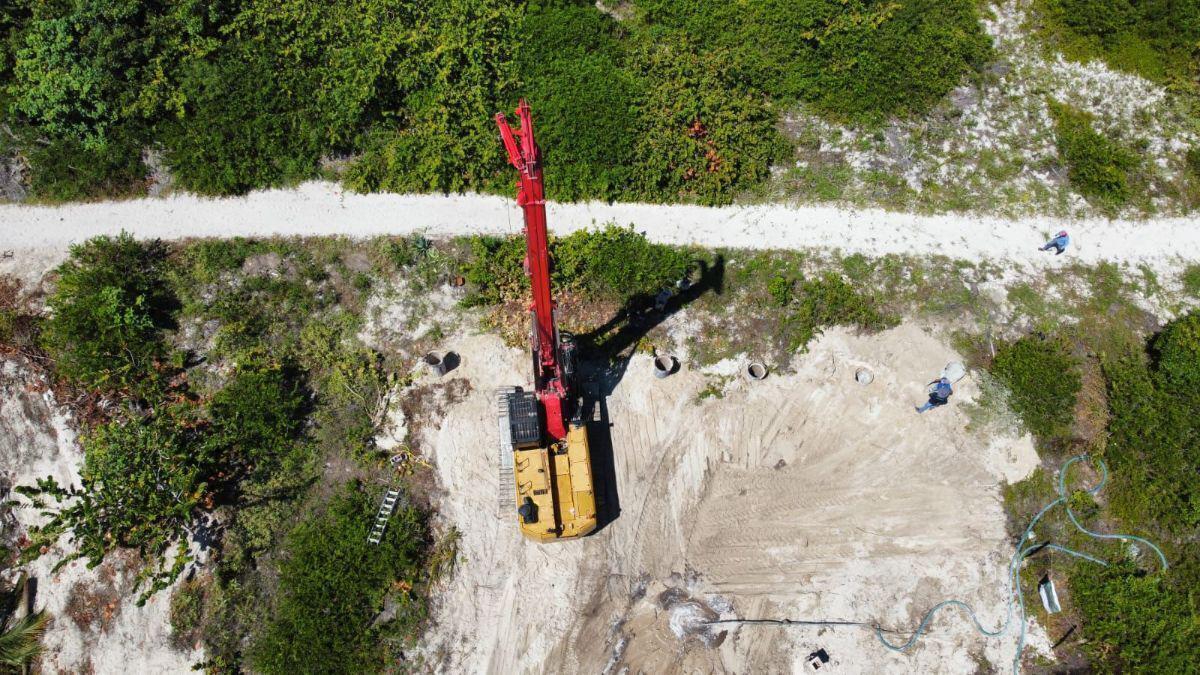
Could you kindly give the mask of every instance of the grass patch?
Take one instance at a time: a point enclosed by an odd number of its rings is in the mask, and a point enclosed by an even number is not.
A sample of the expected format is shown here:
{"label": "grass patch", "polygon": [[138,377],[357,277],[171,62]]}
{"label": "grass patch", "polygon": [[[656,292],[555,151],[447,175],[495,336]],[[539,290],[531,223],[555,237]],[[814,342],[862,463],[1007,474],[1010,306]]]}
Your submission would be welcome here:
{"label": "grass patch", "polygon": [[1100,59],[1116,69],[1137,74],[1154,82],[1194,87],[1200,48],[1200,7],[1196,3],[1161,0],[1138,2],[1103,0],[1037,0],[1035,7],[1040,17],[1042,32],[1051,46],[1061,51],[1069,58],[1080,61]]}
{"label": "grass patch", "polygon": [[1030,336],[998,346],[992,369],[993,374],[1006,385],[1011,393],[1010,403],[1031,433],[1046,438],[1064,435],[1069,429],[1081,383],[1077,360],[1072,356],[1070,346],[1061,338],[1039,338]]}
{"label": "grass patch", "polygon": [[1060,157],[1067,167],[1072,186],[1083,195],[1108,208],[1114,208],[1124,205],[1132,198],[1134,189],[1132,173],[1140,166],[1140,160],[1133,152],[1096,130],[1093,125],[1094,119],[1090,114],[1056,102],[1051,102],[1050,109],[1055,125],[1055,139]]}
{"label": "grass patch", "polygon": [[1184,293],[1188,296],[1195,299],[1200,299],[1200,264],[1193,264],[1186,267],[1182,273],[1180,279]]}

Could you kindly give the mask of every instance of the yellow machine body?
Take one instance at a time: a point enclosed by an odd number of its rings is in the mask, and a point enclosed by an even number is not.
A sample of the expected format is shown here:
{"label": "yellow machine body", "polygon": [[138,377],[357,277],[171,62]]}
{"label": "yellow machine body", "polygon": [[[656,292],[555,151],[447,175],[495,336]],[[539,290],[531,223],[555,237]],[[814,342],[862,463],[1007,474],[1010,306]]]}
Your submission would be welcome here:
{"label": "yellow machine body", "polygon": [[513,451],[513,470],[516,483],[516,508],[520,507],[528,497],[536,506],[537,521],[528,523],[518,515],[518,520],[523,535],[534,541],[543,542],[580,537],[591,533],[597,525],[596,503],[587,433],[585,425],[571,425],[565,440],[544,447]]}

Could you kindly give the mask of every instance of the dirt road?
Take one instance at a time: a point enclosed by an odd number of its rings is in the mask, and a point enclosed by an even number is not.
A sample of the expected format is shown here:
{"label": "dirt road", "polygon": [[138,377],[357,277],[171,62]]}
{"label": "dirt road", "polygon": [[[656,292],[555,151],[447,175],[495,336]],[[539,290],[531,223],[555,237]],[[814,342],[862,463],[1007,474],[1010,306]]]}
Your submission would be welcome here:
{"label": "dirt road", "polygon": [[[594,203],[549,204],[550,229],[561,234],[608,223],[631,224],[653,240],[666,243],[755,248],[838,248],[845,252],[876,256],[890,253],[941,254],[972,260],[990,260],[1042,267],[1070,260],[1143,262],[1162,273],[1178,267],[1200,247],[1200,218],[1129,221],[1083,220],[1065,222],[1051,219],[1019,221],[958,215],[930,216],[836,207],[795,207],[771,205],[720,208]],[[356,237],[423,232],[436,236],[482,233],[517,233],[522,217],[509,196],[350,194],[334,183],[309,182],[294,189],[261,191],[239,198],[212,199],[183,194],[163,198],[45,207],[0,204],[0,250],[12,250],[24,256],[45,256],[91,236],[128,231],[138,236],[168,238],[285,235],[341,235]],[[1057,258],[1036,251],[1048,235],[1064,227],[1074,236],[1070,255]]]}
{"label": "dirt road", "polygon": [[[918,417],[911,404],[923,400],[923,383],[957,355],[917,326],[908,324],[872,337],[831,330],[795,361],[796,374],[772,374],[766,381],[728,380],[687,369],[663,381],[653,378],[648,356],[637,356],[605,401],[611,439],[611,461],[595,450],[596,472],[615,476],[617,519],[583,542],[539,546],[520,540],[510,513],[496,518],[494,387],[524,382],[528,356],[488,336],[461,337],[453,347],[463,355],[463,367],[453,376],[470,380],[472,393],[422,436],[445,491],[441,517],[462,530],[463,559],[456,577],[440,596],[426,654],[444,672],[711,672],[802,672],[804,657],[820,647],[830,653],[835,672],[972,672],[980,655],[999,665],[1011,659],[1013,640],[985,640],[952,612],[935,620],[931,634],[907,655],[888,652],[866,630],[769,627],[713,628],[704,622],[718,617],[823,618],[875,621],[900,629],[913,628],[927,607],[950,596],[972,603],[991,627],[1004,621],[1005,564],[1011,555],[1000,498],[1001,481],[1021,479],[1038,461],[1029,437],[987,437],[966,432],[963,405],[977,393],[969,378],[959,384],[954,405]],[[853,380],[856,369],[869,367],[876,377],[867,387]],[[715,381],[720,395],[698,396]]]}

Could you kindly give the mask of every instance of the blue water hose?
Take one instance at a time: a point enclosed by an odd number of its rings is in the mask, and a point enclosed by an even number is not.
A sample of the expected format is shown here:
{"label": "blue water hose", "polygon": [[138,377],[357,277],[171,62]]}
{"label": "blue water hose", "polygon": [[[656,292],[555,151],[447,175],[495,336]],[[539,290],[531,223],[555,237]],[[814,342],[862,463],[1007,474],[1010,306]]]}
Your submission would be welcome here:
{"label": "blue water hose", "polygon": [[902,645],[891,644],[884,636],[880,626],[874,626],[876,637],[886,648],[900,653],[911,647],[927,629],[934,615],[942,608],[948,606],[960,607],[967,612],[978,631],[987,637],[997,637],[1007,634],[1010,629],[1013,612],[1013,598],[1015,594],[1020,612],[1021,628],[1016,653],[1013,660],[1013,671],[1018,673],[1026,638],[1026,610],[1019,583],[1019,565],[1028,555],[1042,548],[1049,548],[1105,566],[1107,562],[1087,554],[1054,544],[1021,548],[1029,538],[1034,527],[1049,510],[1060,504],[1064,506],[1071,522],[1080,532],[1093,538],[1137,541],[1151,548],[1158,555],[1162,572],[1169,568],[1166,558],[1160,548],[1145,538],[1126,534],[1104,534],[1089,530],[1080,523],[1070,507],[1066,487],[1066,479],[1069,468],[1077,462],[1085,460],[1093,461],[1099,466],[1102,476],[1098,484],[1085,491],[1092,495],[1097,495],[1108,481],[1108,470],[1103,460],[1085,454],[1070,458],[1061,469],[1058,484],[1058,498],[1039,511],[1030,522],[1018,543],[1009,568],[1009,589],[1006,599],[1007,615],[1002,625],[994,630],[989,630],[982,625],[973,609],[964,602],[954,599],[942,601],[928,610],[912,636]]}

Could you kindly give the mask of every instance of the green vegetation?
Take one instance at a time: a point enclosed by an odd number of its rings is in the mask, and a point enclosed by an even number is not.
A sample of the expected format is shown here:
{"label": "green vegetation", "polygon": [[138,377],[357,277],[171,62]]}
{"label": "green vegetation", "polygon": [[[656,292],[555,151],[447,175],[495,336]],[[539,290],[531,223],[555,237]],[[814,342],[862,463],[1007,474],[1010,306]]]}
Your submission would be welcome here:
{"label": "green vegetation", "polygon": [[167,349],[159,332],[170,325],[170,313],[174,300],[164,281],[165,249],[158,244],[137,242],[125,233],[116,238],[101,237],[72,247],[70,259],[60,268],[55,293],[46,301],[52,313],[43,333],[46,348],[56,360],[56,370],[63,376],[84,386],[109,390],[128,389],[143,393],[157,386]]}
{"label": "green vegetation", "polygon": [[[1193,592],[1200,580],[1200,549],[1195,542],[1200,529],[1200,491],[1195,490],[1196,446],[1200,426],[1195,417],[1200,370],[1200,314],[1189,314],[1171,323],[1150,340],[1148,352],[1120,322],[1097,330],[1074,333],[1081,348],[1099,354],[1106,418],[1089,448],[1107,462],[1110,475],[1100,504],[1080,492],[1073,493],[1069,501],[1080,517],[1100,531],[1125,531],[1149,537],[1162,546],[1172,567],[1162,573],[1154,556],[1143,550],[1136,558],[1127,544],[1108,544],[1078,539],[1068,524],[1046,523],[1043,535],[1117,562],[1106,568],[1075,560],[1057,570],[1069,577],[1071,591],[1069,612],[1078,612],[1085,641],[1080,648],[1094,667],[1101,672],[1186,672],[1195,661],[1195,643],[1200,634],[1200,598]],[[1052,479],[1043,473],[1009,488],[1005,498],[1018,529],[1053,494]],[[1024,338],[1011,347],[1029,342],[1025,351],[1042,351],[1042,357],[1023,359],[1044,364],[1025,369],[1031,373],[1062,368],[1051,364],[1069,357],[1065,342]],[[1013,406],[1019,410],[1037,395],[1058,387],[1055,379],[1028,380],[1034,387],[1013,386]],[[1013,369],[1014,358],[1000,349],[992,369],[1001,377]],[[1039,427],[1030,426],[1043,441],[1062,429],[1043,419]],[[1100,477],[1094,474],[1086,479],[1093,485]],[[1050,406],[1048,395],[1041,405]]]}
{"label": "green vegetation", "polygon": [[837,274],[827,271],[818,278],[809,280],[801,278],[795,286],[791,302],[786,305],[788,311],[783,323],[791,349],[805,349],[807,345],[820,331],[821,327],[836,325],[855,326],[862,330],[877,331],[898,323],[898,318],[883,315],[873,301]]}
{"label": "green vegetation", "polygon": [[771,165],[788,153],[777,127],[781,107],[803,100],[831,119],[874,123],[924,112],[990,58],[991,49],[971,0],[895,2],[876,0],[737,3],[643,0],[620,22],[583,0],[337,0],[330,2],[231,0],[217,2],[109,0],[17,0],[0,15],[0,117],[16,155],[31,167],[27,188],[36,199],[63,200],[139,194],[149,181],[142,154],[152,148],[180,187],[208,194],[233,194],[329,174],[358,191],[446,191],[507,189],[508,175],[491,116],[527,96],[538,117],[551,197],[725,203],[766,180]]}
{"label": "green vegetation", "polygon": [[26,616],[6,626],[4,622],[0,622],[0,668],[19,670],[33,661],[41,652],[40,640],[50,618],[43,610]]}
{"label": "green vegetation", "polygon": [[[139,574],[140,600],[176,581],[190,560],[189,541],[210,526],[214,512],[222,513],[223,529],[212,571],[180,593],[171,613],[182,640],[204,643],[211,669],[293,672],[322,661],[302,649],[320,650],[350,671],[377,670],[401,657],[423,624],[430,585],[454,566],[454,536],[435,546],[424,509],[412,505],[395,514],[384,545],[369,548],[365,540],[383,484],[409,490],[408,480],[425,480],[411,470],[393,477],[381,469],[373,442],[383,396],[398,374],[387,370],[382,356],[357,341],[365,293],[371,290],[370,259],[337,239],[316,242],[237,240],[174,246],[122,237],[94,239],[72,249],[70,259],[57,270],[48,320],[30,323],[15,299],[19,287],[5,282],[1,296],[5,330],[0,348],[7,353],[31,331],[57,377],[100,405],[82,410],[84,463],[79,485],[60,485],[49,478],[15,489],[48,514],[47,523],[31,530],[23,560],[42,555],[63,534],[77,547],[59,566],[81,557],[94,567],[117,549],[136,550],[144,562]],[[396,273],[445,276],[444,256],[407,239],[382,249],[409,251]],[[369,627],[385,603],[399,610],[387,625]],[[322,478],[323,462],[337,462],[347,470]],[[310,611],[315,600],[326,612]]]}
{"label": "green vegetation", "polygon": [[[180,587],[172,602],[172,622],[182,644],[203,643],[212,671],[307,672],[315,662],[332,671],[374,672],[401,661],[425,625],[430,594],[456,561],[455,532],[435,542],[418,449],[405,449],[406,469],[394,472],[373,443],[385,396],[407,381],[409,364],[453,328],[455,311],[419,304],[426,291],[465,276],[465,305],[480,305],[491,326],[526,340],[528,325],[521,308],[527,292],[522,239],[475,237],[435,243],[418,236],[358,244],[340,239],[207,241],[170,245],[121,237],[89,241],[73,250],[48,298],[56,316],[31,317],[16,300],[18,286],[0,284],[0,350],[39,343],[60,380],[105,402],[80,418],[85,462],[79,487],[44,482],[19,492],[44,502],[51,518],[23,551],[26,560],[63,533],[80,546],[80,556],[95,564],[119,548],[141,552],[147,593],[172,582],[184,567],[187,540],[220,512],[223,529],[211,567]],[[554,239],[553,252],[561,321],[582,336],[618,324],[633,340],[584,339],[585,349],[670,344],[685,323],[689,353],[703,364],[749,352],[779,369],[828,325],[880,331],[904,316],[953,318],[964,329],[955,344],[974,364],[989,367],[971,425],[1012,427],[1009,405],[1046,451],[1044,470],[1005,491],[1012,519],[1019,527],[1054,497],[1056,463],[1084,449],[1109,463],[1111,481],[1098,500],[1079,490],[1097,477],[1083,473],[1069,503],[1091,528],[1134,532],[1162,543],[1172,567],[1161,575],[1145,550],[1135,556],[1122,544],[1073,540],[1069,525],[1048,517],[1038,534],[1123,564],[1106,569],[1055,559],[1055,573],[1069,576],[1071,604],[1096,670],[1184,671],[1195,642],[1200,559],[1200,493],[1194,487],[1200,370],[1200,314],[1179,318],[1147,342],[1137,331],[1154,323],[1137,305],[1148,292],[1169,306],[1176,297],[1149,273],[1113,264],[1069,266],[1010,289],[1006,304],[977,289],[998,270],[951,259],[736,250],[712,252],[654,244],[631,228],[610,227]],[[401,304],[408,313],[399,334],[437,316],[438,329],[374,350],[357,338],[380,328],[362,320],[378,300]],[[152,357],[135,361],[120,346],[90,351],[85,337],[122,316],[153,346]],[[687,276],[697,290],[686,298],[686,320],[665,326],[648,308],[655,293]],[[369,547],[365,537],[384,485],[399,485],[404,496],[383,544]],[[695,399],[720,397],[724,383],[714,378]],[[1009,332],[1019,326],[1037,331],[1015,339]],[[411,421],[433,414],[405,409]],[[142,368],[142,381],[124,374]]]}
{"label": "green vegetation", "polygon": [[1185,589],[1172,588],[1169,581],[1158,575],[1148,576],[1131,564],[1127,563],[1107,568],[1094,565],[1077,565],[1071,579],[1071,588],[1074,600],[1087,620],[1085,632],[1096,644],[1091,650],[1103,672],[1187,672],[1195,666],[1196,646],[1200,638],[1200,627],[1194,606],[1189,606]]}
{"label": "green vegetation", "polygon": [[1194,177],[1200,179],[1200,145],[1189,149],[1185,156],[1186,165]]}
{"label": "green vegetation", "polygon": [[[324,512],[299,524],[287,537],[283,549],[285,558],[280,567],[280,599],[270,622],[251,648],[250,662],[258,672],[275,673],[313,672],[315,664],[322,664],[321,672],[355,673],[383,671],[390,662],[386,657],[383,636],[411,640],[424,619],[424,604],[413,588],[422,582],[429,535],[423,514],[411,506],[398,508],[380,545],[366,542],[374,520],[375,499],[353,484],[346,486],[330,500]],[[394,617],[377,626],[372,622],[384,608],[384,600],[395,586],[409,589],[394,599]]]}
{"label": "green vegetation", "polygon": [[1037,0],[1036,5],[1041,15],[1042,27],[1052,46],[1074,59],[1083,61],[1098,58],[1115,68],[1140,75],[1155,82],[1194,86],[1200,58],[1200,6],[1193,2],[1174,0]]}
{"label": "green vegetation", "polygon": [[739,76],[782,102],[804,101],[837,120],[879,121],[888,116],[918,114],[926,111],[966,76],[978,71],[991,55],[990,42],[981,29],[975,3],[968,0],[919,0],[901,3],[872,0],[768,0],[751,3],[732,3],[719,0],[636,0],[648,24],[682,31],[708,50],[719,51]]}
{"label": "green vegetation", "polygon": [[[692,263],[687,251],[650,242],[634,230],[611,225],[596,232],[582,231],[551,240],[552,280],[557,288],[570,292],[582,292],[589,298],[621,302],[632,296],[649,296],[683,278]],[[475,237],[470,240],[471,254],[464,266],[465,276],[473,293],[467,304],[487,304],[522,297],[527,293],[529,282],[523,270],[525,243],[523,237]]]}
{"label": "green vegetation", "polygon": [[1200,263],[1187,266],[1181,276],[1181,280],[1185,294],[1193,298],[1200,299]]}
{"label": "green vegetation", "polygon": [[991,371],[1013,392],[1009,402],[1031,432],[1039,436],[1050,438],[1064,434],[1068,431],[1075,412],[1075,397],[1079,393],[1080,381],[1078,365],[1067,343],[1061,339],[1026,337],[1011,343],[1000,345],[996,350],[996,359]]}
{"label": "green vegetation", "polygon": [[1135,154],[1107,136],[1095,130],[1093,116],[1087,113],[1056,102],[1051,102],[1050,108],[1055,124],[1055,138],[1059,154],[1068,169],[1072,185],[1084,196],[1097,200],[1101,206],[1114,207],[1123,205],[1133,197],[1133,172],[1140,166],[1140,160]]}
{"label": "green vegetation", "polygon": [[1111,437],[1105,453],[1118,477],[1112,500],[1113,510],[1131,522],[1154,522],[1166,532],[1196,532],[1200,527],[1200,493],[1190,476],[1196,469],[1195,446],[1200,427],[1195,418],[1200,366],[1200,315],[1192,314],[1169,325],[1152,342],[1153,362],[1138,351],[1115,355],[1104,363],[1112,418],[1109,428]]}
{"label": "green vegetation", "polygon": [[524,81],[523,95],[532,103],[537,117],[537,129],[547,165],[554,168],[546,174],[547,191],[563,199],[594,197],[616,200],[631,183],[635,144],[638,136],[638,101],[645,96],[645,82],[627,66],[632,59],[617,21],[586,4],[569,2],[537,2],[529,5],[519,30],[526,46],[516,51],[517,69]]}

